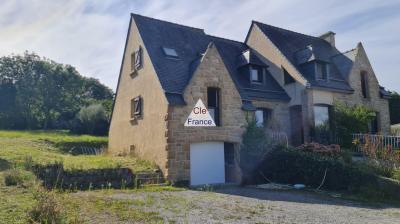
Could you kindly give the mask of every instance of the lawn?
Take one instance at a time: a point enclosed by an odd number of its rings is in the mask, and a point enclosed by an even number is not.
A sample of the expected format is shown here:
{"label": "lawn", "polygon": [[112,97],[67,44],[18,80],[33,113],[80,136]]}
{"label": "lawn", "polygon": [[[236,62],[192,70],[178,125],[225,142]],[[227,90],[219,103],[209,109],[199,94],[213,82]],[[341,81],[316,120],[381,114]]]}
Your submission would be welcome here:
{"label": "lawn", "polygon": [[84,135],[72,135],[65,131],[0,131],[0,159],[4,160],[17,166],[23,166],[27,161],[31,161],[35,164],[39,164],[43,165],[52,164],[58,162],[62,162],[65,170],[80,170],[123,167],[128,168],[135,172],[151,171],[156,168],[152,163],[133,157],[115,157],[107,155],[79,155],[75,156],[68,153],[69,149],[75,146],[107,147],[107,137],[100,137]]}
{"label": "lawn", "polygon": [[[74,223],[78,224],[87,223],[122,223],[126,221],[145,223],[163,223],[160,215],[154,211],[146,211],[144,204],[137,200],[132,201],[122,200],[111,200],[108,196],[117,193],[143,193],[167,191],[177,191],[181,189],[168,186],[162,187],[154,187],[150,186],[139,189],[125,190],[112,190],[114,189],[105,190],[82,192],[68,192],[54,191],[49,193],[55,195],[59,204],[63,218],[66,223]],[[0,224],[22,224],[29,223],[30,217],[30,213],[38,202],[35,198],[35,195],[38,190],[43,190],[36,180],[29,180],[35,182],[27,186],[5,186],[4,181],[4,177],[6,170],[0,171]],[[133,206],[139,203],[144,206],[138,208]]]}
{"label": "lawn", "polygon": [[[29,213],[38,202],[35,198],[36,192],[43,189],[39,180],[29,171],[23,171],[27,163],[34,164],[47,165],[62,161],[65,170],[82,170],[112,168],[128,168],[135,172],[153,171],[157,167],[149,162],[133,157],[116,157],[105,154],[97,155],[72,155],[68,153],[69,149],[76,146],[107,147],[107,137],[100,137],[84,135],[72,135],[65,131],[0,131],[0,223],[27,223],[29,220]],[[134,220],[142,222],[159,222],[160,218],[155,212],[146,212],[131,208],[129,203],[117,201],[104,200],[100,197],[92,196],[84,199],[76,197],[72,197],[70,193],[64,192],[57,192],[55,193],[62,207],[62,212],[68,223],[85,223],[87,219],[94,220],[102,216],[113,217],[114,220],[125,219]],[[5,176],[9,176],[14,171],[19,171],[17,176],[23,177],[23,184],[19,184],[15,186],[6,186]],[[106,191],[100,191],[90,195],[101,195],[109,193],[111,190]],[[155,192],[164,188],[154,188]],[[141,191],[147,191],[150,189],[146,188]],[[171,187],[164,187],[168,190]]]}

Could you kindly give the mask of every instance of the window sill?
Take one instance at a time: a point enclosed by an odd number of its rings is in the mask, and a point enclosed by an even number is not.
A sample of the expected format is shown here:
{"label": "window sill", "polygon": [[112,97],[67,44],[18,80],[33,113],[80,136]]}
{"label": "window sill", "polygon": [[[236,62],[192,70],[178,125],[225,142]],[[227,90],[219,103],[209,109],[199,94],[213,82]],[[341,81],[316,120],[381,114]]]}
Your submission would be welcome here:
{"label": "window sill", "polygon": [[131,78],[133,78],[137,76],[138,74],[138,70],[134,70],[130,72],[130,74]]}
{"label": "window sill", "polygon": [[137,117],[130,118],[129,122],[133,125],[137,125],[138,124],[138,120],[141,118],[139,116],[135,116]]}

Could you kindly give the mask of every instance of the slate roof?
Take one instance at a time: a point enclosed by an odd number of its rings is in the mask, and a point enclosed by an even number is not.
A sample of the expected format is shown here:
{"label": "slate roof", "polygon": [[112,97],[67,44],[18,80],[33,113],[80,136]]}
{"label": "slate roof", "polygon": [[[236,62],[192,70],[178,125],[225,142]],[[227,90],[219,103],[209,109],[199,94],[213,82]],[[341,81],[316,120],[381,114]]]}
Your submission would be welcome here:
{"label": "slate roof", "polygon": [[[341,54],[336,48],[332,46],[325,40],[320,38],[291,31],[254,21],[253,24],[257,25],[260,29],[274,44],[282,53],[297,69],[311,85],[311,87],[318,88],[323,88],[340,91],[349,92],[354,91],[347,82],[345,78],[347,75],[348,66],[342,64],[349,64],[353,62],[345,54]],[[307,74],[304,70],[301,65],[308,62],[312,61],[317,60],[331,63],[331,72],[328,81],[320,80],[316,80],[313,75]]]}
{"label": "slate roof", "polygon": [[[248,85],[244,81],[245,77],[241,76],[238,71],[238,60],[244,51],[249,49],[245,44],[240,42],[212,36],[206,34],[204,30],[155,19],[135,14],[131,14],[138,28],[141,37],[143,41],[164,91],[168,100],[171,105],[181,105],[185,103],[182,95],[185,88],[189,82],[209,44],[213,43],[217,48],[227,69],[236,85],[243,100],[261,99],[287,101],[291,99],[273,78],[270,74],[267,74],[265,86],[259,86],[255,87]],[[166,47],[175,49],[178,54],[179,58],[167,58],[161,47]],[[252,61],[261,63],[261,60],[253,58]]]}

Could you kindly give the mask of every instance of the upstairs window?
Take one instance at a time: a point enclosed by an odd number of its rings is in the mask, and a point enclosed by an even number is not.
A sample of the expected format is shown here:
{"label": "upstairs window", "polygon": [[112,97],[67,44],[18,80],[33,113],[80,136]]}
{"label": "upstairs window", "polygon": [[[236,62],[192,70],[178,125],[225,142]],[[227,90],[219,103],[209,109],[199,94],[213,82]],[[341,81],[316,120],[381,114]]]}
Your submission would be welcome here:
{"label": "upstairs window", "polygon": [[378,117],[378,113],[375,112],[374,114],[374,118],[368,123],[368,130],[370,134],[377,134],[379,132]]}
{"label": "upstairs window", "polygon": [[164,47],[162,48],[165,55],[172,58],[178,58],[178,55],[175,49],[171,48]]}
{"label": "upstairs window", "polygon": [[143,97],[139,96],[134,98],[131,100],[131,119],[134,119],[142,115],[142,98]]}
{"label": "upstairs window", "polygon": [[366,72],[361,72],[361,91],[363,98],[367,98],[369,97],[368,84],[368,77]]}
{"label": "upstairs window", "polygon": [[250,69],[250,77],[251,83],[262,84],[263,82],[263,68],[261,67],[251,66]]}
{"label": "upstairs window", "polygon": [[216,126],[220,126],[220,104],[221,106],[220,97],[220,92],[218,88],[209,87],[207,90],[207,96],[208,110],[216,125]]}
{"label": "upstairs window", "polygon": [[317,81],[318,80],[327,80],[330,71],[330,67],[328,63],[317,62],[316,65],[316,70],[315,72]]}
{"label": "upstairs window", "polygon": [[267,127],[269,121],[271,117],[271,111],[270,109],[262,108],[258,108],[255,112],[255,119],[257,127]]}
{"label": "upstairs window", "polygon": [[131,54],[131,71],[136,71],[142,68],[143,63],[142,60],[142,47],[139,47],[139,49],[135,51]]}
{"label": "upstairs window", "polygon": [[286,69],[282,67],[284,74],[284,84],[286,85],[291,83],[295,83],[295,79],[288,73]]}

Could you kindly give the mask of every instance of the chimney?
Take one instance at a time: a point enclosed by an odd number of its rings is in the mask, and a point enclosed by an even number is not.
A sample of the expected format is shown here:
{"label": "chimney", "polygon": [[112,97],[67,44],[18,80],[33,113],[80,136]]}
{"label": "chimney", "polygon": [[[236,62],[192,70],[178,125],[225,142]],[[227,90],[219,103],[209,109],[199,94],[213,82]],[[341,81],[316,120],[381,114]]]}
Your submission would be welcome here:
{"label": "chimney", "polygon": [[320,38],[325,40],[326,41],[331,44],[331,46],[335,47],[335,33],[331,31],[328,31],[328,32],[321,35]]}

